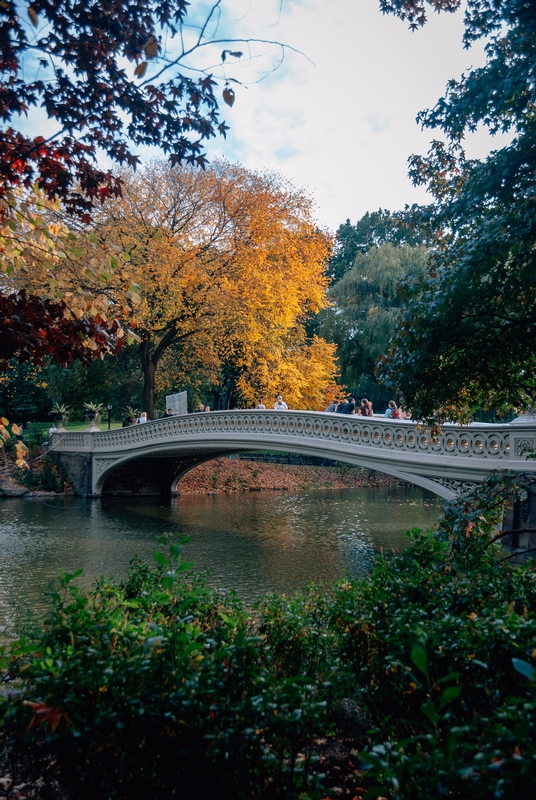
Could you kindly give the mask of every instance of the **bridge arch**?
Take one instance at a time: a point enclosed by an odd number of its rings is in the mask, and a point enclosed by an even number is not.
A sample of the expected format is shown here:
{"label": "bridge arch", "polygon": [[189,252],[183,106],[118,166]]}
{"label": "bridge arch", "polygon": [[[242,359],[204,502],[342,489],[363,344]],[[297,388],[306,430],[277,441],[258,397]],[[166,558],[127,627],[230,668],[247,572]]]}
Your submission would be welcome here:
{"label": "bridge arch", "polygon": [[[285,412],[248,410],[185,415],[158,420],[142,425],[109,431],[54,434],[50,450],[66,470],[79,492],[88,496],[99,496],[105,483],[113,471],[138,459],[146,459],[175,461],[176,473],[170,477],[169,488],[176,488],[181,476],[195,465],[219,456],[256,450],[272,450],[331,459],[383,472],[425,488],[444,498],[454,497],[459,489],[479,482],[496,469],[527,470],[526,449],[536,447],[536,418],[524,424],[498,424],[445,425],[439,436],[434,436],[413,422],[375,418],[348,417],[320,412],[289,411]],[[88,465],[77,486],[75,478],[77,457]]]}

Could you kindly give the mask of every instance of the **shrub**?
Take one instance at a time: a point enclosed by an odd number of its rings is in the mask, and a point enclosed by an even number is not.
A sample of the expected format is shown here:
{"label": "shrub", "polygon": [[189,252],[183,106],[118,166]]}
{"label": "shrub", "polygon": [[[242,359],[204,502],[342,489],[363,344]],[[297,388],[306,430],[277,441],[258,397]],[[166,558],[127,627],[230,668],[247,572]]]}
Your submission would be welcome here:
{"label": "shrub", "polygon": [[317,734],[327,713],[329,687],[314,679],[278,676],[263,660],[264,642],[252,632],[246,612],[234,595],[227,602],[217,595],[211,596],[198,581],[184,581],[183,576],[192,566],[181,561],[180,546],[171,536],[159,538],[167,552],[155,552],[156,569],[135,562],[124,585],[100,580],[87,596],[72,583],[79,573],[62,575],[60,591],[53,596],[54,609],[38,647],[17,643],[11,669],[25,687],[22,695],[11,702],[4,723],[14,750],[38,772],[55,776],[74,797],[199,798],[210,796],[216,786],[224,787],[228,797],[273,796],[306,787],[312,737]]}
{"label": "shrub", "polygon": [[171,536],[159,538],[166,552],[155,552],[156,567],[134,561],[124,583],[99,581],[88,595],[77,591],[74,575],[64,574],[44,634],[35,645],[21,640],[13,646],[10,668],[23,693],[4,702],[5,730],[12,753],[34,767],[36,774],[57,777],[73,797],[199,798],[218,793],[231,798],[316,797],[320,776],[313,764],[313,739],[331,729],[333,704],[345,697],[369,727],[366,736],[356,722],[356,742],[369,776],[359,780],[370,787],[367,797],[387,796],[392,800],[444,797],[480,800],[523,797],[536,783],[536,571],[533,563],[512,567],[501,552],[497,523],[509,495],[516,491],[509,476],[501,476],[447,506],[436,533],[411,531],[409,549],[389,557],[380,557],[368,578],[356,582],[347,578],[328,590],[313,587],[294,598],[268,594],[248,613],[237,596],[209,593],[201,577],[185,578],[191,566],[181,561],[180,546]]}

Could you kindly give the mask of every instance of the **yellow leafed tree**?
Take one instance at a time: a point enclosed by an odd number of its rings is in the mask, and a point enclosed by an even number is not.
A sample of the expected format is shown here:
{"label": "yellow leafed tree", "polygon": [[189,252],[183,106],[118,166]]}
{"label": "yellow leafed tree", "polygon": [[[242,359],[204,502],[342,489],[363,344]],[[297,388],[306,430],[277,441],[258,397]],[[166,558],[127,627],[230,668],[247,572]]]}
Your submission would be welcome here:
{"label": "yellow leafed tree", "polygon": [[[96,213],[91,239],[125,256],[115,270],[99,278],[99,296],[126,313],[133,302],[143,378],[143,408],[152,419],[157,371],[172,363],[171,353],[195,354],[196,360],[210,364],[214,374],[228,376],[221,403],[226,408],[239,400],[250,402],[260,393],[284,392],[303,407],[318,406],[337,373],[333,348],[322,340],[307,341],[303,326],[307,316],[326,305],[325,265],[331,246],[329,235],[319,229],[313,218],[311,199],[277,174],[253,172],[221,160],[203,172],[189,167],[171,168],[166,162],[155,161],[142,171],[123,173],[123,197]],[[317,386],[311,385],[311,376],[316,376]]]}

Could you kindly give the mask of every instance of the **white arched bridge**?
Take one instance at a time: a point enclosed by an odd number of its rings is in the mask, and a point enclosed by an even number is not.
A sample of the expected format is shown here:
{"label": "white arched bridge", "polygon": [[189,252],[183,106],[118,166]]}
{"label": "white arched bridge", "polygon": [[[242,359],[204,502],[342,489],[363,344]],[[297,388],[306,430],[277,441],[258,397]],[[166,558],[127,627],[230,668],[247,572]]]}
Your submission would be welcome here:
{"label": "white arched bridge", "polygon": [[536,417],[523,415],[509,424],[489,424],[473,423],[467,426],[446,424],[438,436],[434,436],[414,422],[388,419],[381,417],[366,418],[320,412],[236,410],[176,416],[110,431],[59,432],[52,435],[49,451],[66,472],[78,494],[97,498],[103,493],[150,493],[159,490],[176,493],[180,478],[197,464],[218,457],[250,451],[273,450],[339,461],[383,472],[425,488],[447,499],[483,480],[494,471],[508,469],[520,472],[535,471],[534,462],[527,461],[527,453],[536,448]]}

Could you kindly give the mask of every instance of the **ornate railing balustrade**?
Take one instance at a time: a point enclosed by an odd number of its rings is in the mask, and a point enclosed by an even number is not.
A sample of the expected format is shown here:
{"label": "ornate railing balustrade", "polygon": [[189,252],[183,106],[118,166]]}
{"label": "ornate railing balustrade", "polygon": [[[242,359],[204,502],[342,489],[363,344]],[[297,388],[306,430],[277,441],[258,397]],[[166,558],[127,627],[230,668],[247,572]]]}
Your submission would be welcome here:
{"label": "ornate railing balustrade", "polygon": [[468,483],[481,481],[495,469],[531,470],[532,462],[527,461],[527,453],[536,447],[536,418],[504,424],[445,425],[439,435],[433,435],[413,422],[392,420],[381,417],[365,418],[316,412],[289,411],[285,412],[248,410],[217,412],[173,417],[111,431],[54,434],[51,445],[54,452],[86,454],[94,460],[93,494],[98,494],[107,473],[125,460],[150,455],[178,455],[210,458],[217,454],[264,449],[272,449],[319,456],[371,467],[413,481],[447,498]]}

